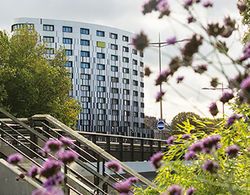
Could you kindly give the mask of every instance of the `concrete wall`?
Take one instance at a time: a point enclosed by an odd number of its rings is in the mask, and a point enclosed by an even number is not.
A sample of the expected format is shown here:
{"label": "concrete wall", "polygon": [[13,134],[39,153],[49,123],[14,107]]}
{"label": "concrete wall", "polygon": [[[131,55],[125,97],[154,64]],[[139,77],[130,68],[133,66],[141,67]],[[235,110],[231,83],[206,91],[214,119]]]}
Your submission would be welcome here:
{"label": "concrete wall", "polygon": [[0,194],[3,195],[31,195],[32,191],[40,187],[40,186],[31,179],[29,178],[20,179],[18,182],[16,179],[16,177],[21,173],[17,168],[10,165],[5,161],[2,159],[0,159]]}

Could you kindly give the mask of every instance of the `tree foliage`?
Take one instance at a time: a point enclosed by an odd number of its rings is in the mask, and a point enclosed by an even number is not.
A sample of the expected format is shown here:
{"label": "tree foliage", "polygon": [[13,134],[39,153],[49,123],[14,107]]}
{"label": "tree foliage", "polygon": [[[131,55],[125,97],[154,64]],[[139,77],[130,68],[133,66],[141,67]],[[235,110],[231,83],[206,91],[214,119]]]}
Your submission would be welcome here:
{"label": "tree foliage", "polygon": [[198,115],[192,112],[182,112],[178,114],[172,119],[171,126],[172,130],[177,130],[179,129],[179,125],[181,125],[188,120],[189,120],[190,124],[192,125],[196,125],[196,119],[200,119],[201,117]]}
{"label": "tree foliage", "polygon": [[39,37],[35,31],[26,27],[15,32],[11,37],[6,32],[0,31],[0,101],[0,105],[18,117],[28,117],[37,114],[50,114],[69,125],[75,125],[79,112],[79,107],[78,102],[68,96],[71,85],[68,71],[66,70],[64,66],[66,59],[62,51],[58,51],[53,59],[48,60],[45,55],[45,45],[39,44],[37,42]]}

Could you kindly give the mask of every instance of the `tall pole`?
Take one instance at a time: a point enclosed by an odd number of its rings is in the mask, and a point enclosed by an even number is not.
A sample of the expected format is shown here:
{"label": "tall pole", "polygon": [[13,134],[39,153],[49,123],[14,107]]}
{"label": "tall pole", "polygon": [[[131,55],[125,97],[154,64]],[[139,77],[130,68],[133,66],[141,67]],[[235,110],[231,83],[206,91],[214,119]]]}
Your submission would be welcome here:
{"label": "tall pole", "polygon": [[[158,46],[159,50],[159,75],[161,72],[161,46],[160,33],[159,34],[159,42]],[[163,114],[162,103],[162,99],[160,99],[160,119],[163,119]],[[162,92],[162,83],[160,83],[160,92]]]}

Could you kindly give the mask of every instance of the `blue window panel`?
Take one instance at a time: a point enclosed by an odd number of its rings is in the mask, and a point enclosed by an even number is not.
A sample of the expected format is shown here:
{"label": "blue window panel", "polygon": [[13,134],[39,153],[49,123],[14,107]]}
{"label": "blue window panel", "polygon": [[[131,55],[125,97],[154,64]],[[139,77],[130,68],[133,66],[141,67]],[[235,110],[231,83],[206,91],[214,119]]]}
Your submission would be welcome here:
{"label": "blue window panel", "polygon": [[66,48],[65,52],[65,55],[68,56],[72,56],[73,55],[73,51],[72,50],[68,50]]}
{"label": "blue window panel", "polygon": [[105,37],[105,32],[103,31],[97,30],[96,33],[96,35],[101,37]]}
{"label": "blue window panel", "polygon": [[82,62],[81,63],[81,68],[89,69],[90,67],[90,63]]}
{"label": "blue window panel", "polygon": [[100,59],[105,59],[105,54],[103,53],[97,53],[97,58]]}
{"label": "blue window panel", "polygon": [[81,57],[90,57],[90,52],[88,51],[81,51]]}
{"label": "blue window panel", "polygon": [[97,64],[97,69],[100,70],[105,70],[105,65],[103,64]]}
{"label": "blue window panel", "polygon": [[89,29],[85,28],[81,28],[80,30],[80,34],[82,34],[89,35],[89,31],[90,33]]}
{"label": "blue window panel", "polygon": [[63,26],[62,30],[64,31],[62,32],[67,32],[72,33],[73,32],[73,28],[68,26]]}
{"label": "blue window panel", "polygon": [[97,75],[97,80],[100,81],[105,81],[105,76],[101,75]]}
{"label": "blue window panel", "polygon": [[105,92],[106,90],[106,88],[104,87],[98,86],[97,89],[97,91],[101,92]]}
{"label": "blue window panel", "polygon": [[80,44],[84,46],[89,46],[90,45],[90,41],[89,40],[81,39]]}
{"label": "blue window panel", "polygon": [[118,67],[116,66],[111,66],[111,71],[114,72],[118,72]]}
{"label": "blue window panel", "polygon": [[72,38],[63,38],[63,44],[72,44],[73,42]]}
{"label": "blue window panel", "polygon": [[65,67],[72,67],[73,63],[72,61],[67,61],[65,65]]}

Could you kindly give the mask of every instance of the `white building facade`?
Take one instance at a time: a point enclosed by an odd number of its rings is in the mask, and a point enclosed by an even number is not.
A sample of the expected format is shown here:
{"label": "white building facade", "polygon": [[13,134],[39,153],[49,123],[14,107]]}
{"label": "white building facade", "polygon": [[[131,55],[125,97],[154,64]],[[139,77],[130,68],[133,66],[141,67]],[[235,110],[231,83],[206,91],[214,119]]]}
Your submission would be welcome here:
{"label": "white building facade", "polygon": [[131,44],[133,34],[126,31],[110,27],[100,25],[76,22],[35,18],[17,18],[12,26],[12,31],[24,25],[30,25],[39,33],[41,41],[46,43],[47,53],[52,58],[56,50],[62,47],[64,47],[67,58],[66,68],[71,72],[72,86],[71,96],[80,102],[82,109],[79,117],[77,129],[84,131],[118,134],[136,136],[148,137],[150,135],[144,131],[144,91],[143,72],[144,66],[143,57],[143,53],[135,50]]}

